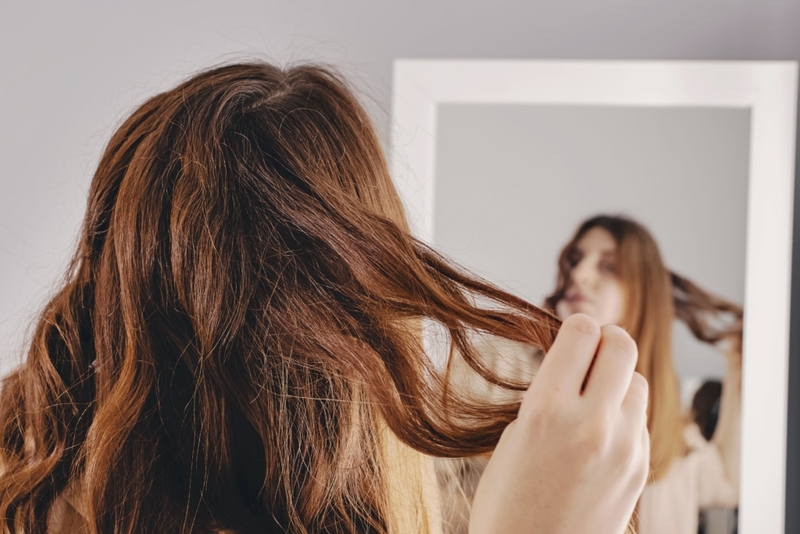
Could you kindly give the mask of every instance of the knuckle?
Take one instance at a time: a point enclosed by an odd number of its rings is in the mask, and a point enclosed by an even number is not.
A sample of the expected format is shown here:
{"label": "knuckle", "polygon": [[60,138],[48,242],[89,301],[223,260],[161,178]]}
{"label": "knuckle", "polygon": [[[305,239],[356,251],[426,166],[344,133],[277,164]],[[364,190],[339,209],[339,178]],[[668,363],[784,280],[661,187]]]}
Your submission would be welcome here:
{"label": "knuckle", "polygon": [[610,422],[606,416],[600,414],[585,424],[581,433],[581,437],[579,445],[582,453],[595,458],[605,456],[612,442],[612,435]]}
{"label": "knuckle", "polygon": [[596,339],[600,339],[601,331],[597,323],[587,315],[578,313],[571,316],[566,319],[563,324],[563,327],[573,330],[581,334],[592,337]]}
{"label": "knuckle", "polygon": [[637,395],[641,398],[646,401],[649,395],[649,384],[646,378],[641,374],[637,372],[634,372],[631,381],[630,389]]}
{"label": "knuckle", "polygon": [[603,342],[606,346],[610,346],[621,356],[631,358],[635,360],[638,358],[638,348],[632,337],[623,329],[616,325],[606,325],[601,328]]}

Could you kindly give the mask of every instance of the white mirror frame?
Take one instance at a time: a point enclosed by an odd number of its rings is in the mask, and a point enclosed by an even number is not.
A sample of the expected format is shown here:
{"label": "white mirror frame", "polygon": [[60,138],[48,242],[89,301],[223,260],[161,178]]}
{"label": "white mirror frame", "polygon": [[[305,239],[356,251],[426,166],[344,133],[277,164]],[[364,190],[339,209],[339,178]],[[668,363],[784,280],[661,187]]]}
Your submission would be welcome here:
{"label": "white mirror frame", "polygon": [[744,534],[780,534],[784,533],[791,263],[798,65],[794,62],[613,61],[444,60],[396,60],[394,65],[391,154],[392,173],[416,236],[427,242],[433,242],[437,109],[440,104],[502,104],[744,108],[751,110],[751,125],[745,277],[745,310],[742,414],[741,481],[739,531]]}

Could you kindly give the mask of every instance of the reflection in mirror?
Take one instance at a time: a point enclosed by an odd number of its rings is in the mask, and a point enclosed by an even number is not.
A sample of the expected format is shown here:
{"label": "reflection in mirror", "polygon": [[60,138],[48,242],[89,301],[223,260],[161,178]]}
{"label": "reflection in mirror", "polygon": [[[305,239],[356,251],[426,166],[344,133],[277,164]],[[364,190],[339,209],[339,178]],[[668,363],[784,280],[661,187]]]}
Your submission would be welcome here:
{"label": "reflection in mirror", "polygon": [[[563,316],[584,312],[603,324],[620,324],[636,339],[640,352],[638,370],[650,383],[651,480],[638,505],[638,531],[643,534],[693,534],[697,532],[733,532],[738,504],[742,304],[744,289],[745,241],[750,129],[750,111],[743,109],[444,104],[438,110],[433,241],[438,248],[487,278]],[[451,495],[456,487],[468,494],[480,472],[481,461],[440,469],[445,489],[445,516],[454,532],[465,531],[466,507]],[[487,339],[484,354],[490,364],[519,380],[535,373],[539,355],[525,348]]]}

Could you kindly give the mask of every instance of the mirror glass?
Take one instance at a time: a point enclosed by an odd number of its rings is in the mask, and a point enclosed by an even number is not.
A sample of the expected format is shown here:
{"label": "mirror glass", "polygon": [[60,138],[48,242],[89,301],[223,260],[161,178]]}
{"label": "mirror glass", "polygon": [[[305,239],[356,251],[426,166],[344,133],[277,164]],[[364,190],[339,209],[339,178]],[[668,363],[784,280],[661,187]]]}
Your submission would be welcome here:
{"label": "mirror glass", "polygon": [[[488,279],[539,305],[556,290],[559,255],[583,221],[597,215],[625,216],[641,224],[655,239],[665,266],[710,294],[741,306],[744,294],[747,193],[751,118],[749,109],[696,107],[649,107],[507,104],[444,104],[437,109],[433,241],[437,248]],[[672,356],[687,452],[671,464],[670,473],[642,497],[640,533],[687,532],[686,528],[708,532],[735,531],[738,470],[738,431],[739,395],[729,387],[727,436],[713,436],[727,403],[719,400],[726,381],[726,342],[714,345],[698,340],[684,323],[675,319],[672,328]],[[713,440],[725,439],[723,455]]]}

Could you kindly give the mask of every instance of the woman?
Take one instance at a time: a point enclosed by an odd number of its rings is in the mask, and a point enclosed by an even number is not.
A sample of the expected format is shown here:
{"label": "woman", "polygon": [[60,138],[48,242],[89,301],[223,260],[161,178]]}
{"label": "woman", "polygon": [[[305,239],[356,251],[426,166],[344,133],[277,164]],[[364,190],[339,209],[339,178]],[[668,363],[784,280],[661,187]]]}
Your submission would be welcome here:
{"label": "woman", "polygon": [[[282,70],[264,63],[229,65],[205,72],[144,103],[117,129],[103,155],[92,183],[80,243],[65,281],[41,313],[24,364],[4,381],[0,403],[0,513],[4,532],[45,533],[237,532],[432,533],[441,529],[427,464],[430,456],[468,456],[497,449],[478,488],[472,520],[473,532],[623,532],[645,480],[649,446],[645,420],[647,384],[635,371],[635,346],[621,328],[602,328],[583,314],[565,322],[554,342],[558,321],[550,315],[458,269],[412,238],[372,126],[345,83],[327,70],[309,66]],[[528,388],[521,403],[481,404],[452,390],[424,352],[420,333],[423,319],[443,326],[453,347],[485,380],[524,391],[527,385],[505,381],[480,365],[469,333],[482,331],[549,349],[537,383]]]}
{"label": "woman", "polygon": [[[546,301],[547,307],[564,319],[575,313],[587,313],[600,324],[622,325],[636,341],[639,349],[637,371],[646,377],[650,386],[648,422],[651,438],[651,479],[638,505],[639,529],[642,534],[696,534],[699,508],[710,506],[736,506],[738,502],[738,477],[741,365],[741,307],[709,294],[688,280],[667,270],[654,239],[643,226],[627,218],[599,216],[586,220],[560,254],[557,290]],[[717,429],[710,443],[706,442],[696,424],[687,425],[681,411],[678,382],[672,357],[671,343],[673,322],[676,317],[685,322],[699,340],[712,344],[727,341],[727,365]]]}

